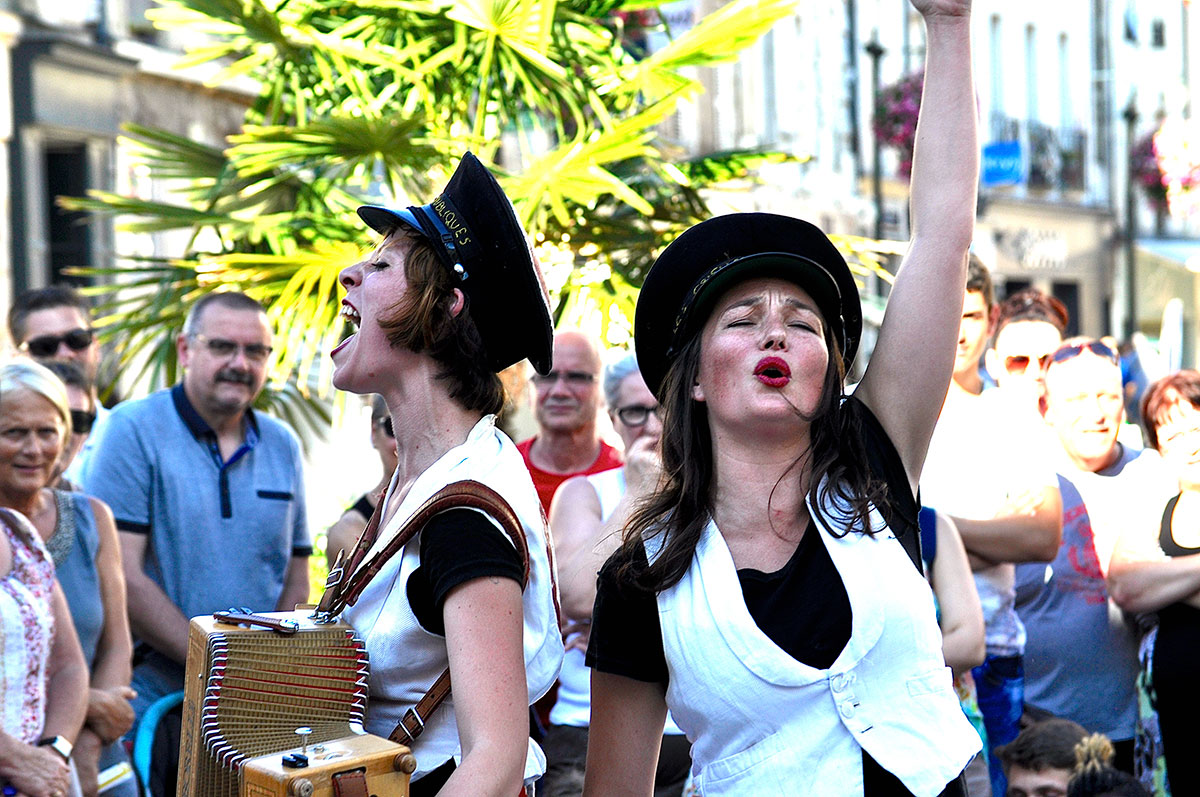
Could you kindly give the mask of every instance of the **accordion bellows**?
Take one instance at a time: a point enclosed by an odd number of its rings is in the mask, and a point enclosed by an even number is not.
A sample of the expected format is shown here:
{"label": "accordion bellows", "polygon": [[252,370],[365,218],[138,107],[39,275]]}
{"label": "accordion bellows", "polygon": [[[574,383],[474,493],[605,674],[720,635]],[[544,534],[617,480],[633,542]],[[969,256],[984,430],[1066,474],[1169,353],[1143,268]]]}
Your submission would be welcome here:
{"label": "accordion bellows", "polygon": [[[368,657],[363,643],[346,623],[316,625],[302,612],[268,614],[296,621],[300,628],[295,634],[283,635],[267,629],[220,623],[209,617],[194,618],[190,627],[180,758],[180,794],[186,797],[235,797],[239,795],[321,795],[335,775],[362,768],[371,780],[372,794],[407,794],[408,775],[416,765],[406,747],[362,732],[367,695]],[[310,763],[304,769],[285,766],[283,757],[304,750]],[[303,738],[296,733],[299,728],[312,729]]]}

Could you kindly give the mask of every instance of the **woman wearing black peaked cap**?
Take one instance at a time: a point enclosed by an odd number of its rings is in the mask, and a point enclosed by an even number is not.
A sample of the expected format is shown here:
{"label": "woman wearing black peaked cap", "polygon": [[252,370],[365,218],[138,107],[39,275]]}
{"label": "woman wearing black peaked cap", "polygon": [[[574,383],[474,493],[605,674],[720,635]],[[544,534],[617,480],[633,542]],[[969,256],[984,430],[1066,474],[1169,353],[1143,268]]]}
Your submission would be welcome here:
{"label": "woman wearing black peaked cap", "polygon": [[333,351],[335,387],[353,392],[382,394],[392,420],[398,457],[396,472],[377,511],[379,532],[364,561],[383,549],[418,507],[447,484],[465,480],[479,481],[499,494],[519,518],[528,548],[528,575],[516,545],[487,512],[460,507],[438,514],[375,575],[343,615],[365,641],[371,662],[366,729],[388,737],[448,666],[453,689],[449,698],[423,719],[423,732],[411,744],[418,763],[411,794],[515,795],[544,771],[544,755],[528,737],[528,707],[554,684],[562,658],[546,526],[532,482],[513,443],[494,425],[504,394],[496,372],[527,357],[541,374],[550,371],[552,331],[544,285],[511,205],[488,170],[468,152],[441,195],[430,204],[402,209],[359,207],[360,217],[385,238],[363,261],[342,271],[343,314],[358,330]]}
{"label": "woman wearing black peaked cap", "polygon": [[950,379],[963,301],[967,251],[972,236],[978,161],[969,46],[969,0],[914,0],[927,30],[926,75],[911,187],[913,238],[889,298],[885,321],[865,375],[851,398],[843,395],[843,375],[859,344],[862,323],[857,291],[843,258],[820,230],[798,219],[760,213],[727,215],[698,224],[667,247],[646,278],[637,306],[635,334],[640,370],[662,406],[663,482],[627,525],[625,540],[601,570],[588,655],[592,668],[592,707],[585,795],[649,794],[666,709],[692,741],[694,787],[700,795],[961,795],[961,772],[980,748],[980,739],[962,714],[942,654],[934,605],[909,536],[916,527],[916,488],[928,444]]}

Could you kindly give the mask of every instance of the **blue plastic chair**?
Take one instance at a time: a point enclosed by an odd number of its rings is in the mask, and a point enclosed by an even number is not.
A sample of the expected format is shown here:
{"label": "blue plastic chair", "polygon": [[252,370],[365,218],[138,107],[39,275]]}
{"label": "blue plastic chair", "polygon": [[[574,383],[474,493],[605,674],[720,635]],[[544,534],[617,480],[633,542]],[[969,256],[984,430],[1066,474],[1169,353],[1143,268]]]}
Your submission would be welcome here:
{"label": "blue plastic chair", "polygon": [[144,790],[148,794],[152,750],[156,730],[164,715],[183,702],[185,692],[181,690],[161,697],[151,704],[138,722],[134,736],[133,761],[135,771]]}

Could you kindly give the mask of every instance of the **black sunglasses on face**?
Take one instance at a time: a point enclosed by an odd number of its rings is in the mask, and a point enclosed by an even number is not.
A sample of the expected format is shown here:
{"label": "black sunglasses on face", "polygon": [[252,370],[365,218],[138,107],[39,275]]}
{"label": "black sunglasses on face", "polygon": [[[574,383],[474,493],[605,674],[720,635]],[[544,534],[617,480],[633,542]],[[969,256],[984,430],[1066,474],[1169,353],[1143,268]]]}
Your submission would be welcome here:
{"label": "black sunglasses on face", "polygon": [[81,351],[89,347],[94,339],[94,331],[89,329],[77,328],[60,335],[47,335],[35,337],[21,344],[20,349],[37,358],[51,358],[55,356],[61,344],[65,343],[72,351]]}
{"label": "black sunglasses on face", "polygon": [[89,434],[93,427],[97,414],[93,411],[70,409],[70,415],[74,433],[83,434]]}
{"label": "black sunglasses on face", "polygon": [[1073,358],[1085,351],[1089,351],[1108,360],[1115,365],[1119,364],[1119,359],[1116,353],[1104,343],[1098,340],[1093,340],[1077,344],[1065,345],[1056,350],[1051,356],[1052,362],[1060,363]]}
{"label": "black sunglasses on face", "polygon": [[630,405],[617,410],[617,417],[627,426],[632,427],[636,427],[644,425],[652,414],[657,418],[661,417],[659,413],[660,409],[659,406]]}

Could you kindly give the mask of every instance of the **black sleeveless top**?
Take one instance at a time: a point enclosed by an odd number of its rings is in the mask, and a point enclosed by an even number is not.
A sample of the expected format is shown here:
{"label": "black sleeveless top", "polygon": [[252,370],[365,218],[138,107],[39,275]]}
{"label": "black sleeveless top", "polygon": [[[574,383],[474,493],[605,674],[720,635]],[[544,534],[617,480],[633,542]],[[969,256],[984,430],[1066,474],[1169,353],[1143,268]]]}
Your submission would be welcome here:
{"label": "black sleeveless top", "polygon": [[[1169,500],[1163,510],[1163,519],[1158,528],[1158,545],[1165,555],[1173,558],[1179,556],[1191,556],[1195,553],[1200,553],[1200,547],[1190,547],[1176,543],[1174,534],[1171,534],[1171,522],[1175,515],[1175,507],[1180,501],[1180,495]],[[1196,633],[1200,640],[1200,609],[1184,604],[1171,604],[1158,611],[1158,625],[1174,625],[1177,621],[1196,625]]]}
{"label": "black sleeveless top", "polygon": [[[1174,676],[1181,667],[1187,671],[1187,677],[1194,678],[1196,657],[1200,655],[1200,609],[1183,603],[1175,603],[1158,610],[1159,629],[1155,644],[1154,659],[1154,670],[1156,678]],[[1159,541],[1160,547],[1167,556],[1176,557],[1200,554],[1200,547],[1187,547],[1175,542],[1172,532],[1173,513],[1181,496],[1177,495],[1168,501],[1161,518]]]}

